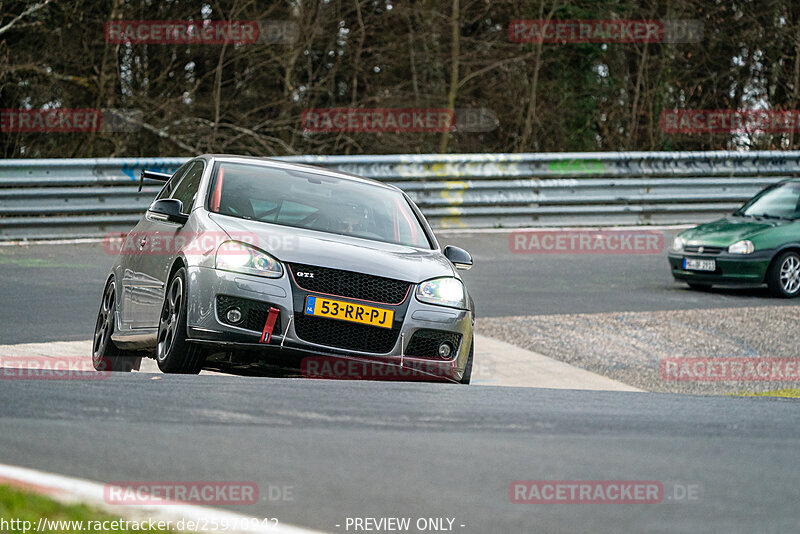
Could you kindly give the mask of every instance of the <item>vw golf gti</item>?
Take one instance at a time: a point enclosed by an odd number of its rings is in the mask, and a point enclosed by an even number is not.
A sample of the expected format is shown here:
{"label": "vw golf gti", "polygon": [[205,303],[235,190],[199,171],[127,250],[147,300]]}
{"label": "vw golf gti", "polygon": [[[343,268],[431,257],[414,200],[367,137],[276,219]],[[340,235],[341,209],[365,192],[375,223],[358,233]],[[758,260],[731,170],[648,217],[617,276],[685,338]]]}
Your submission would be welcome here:
{"label": "vw golf gti", "polygon": [[94,334],[93,357],[95,368],[122,371],[138,369],[142,356],[155,358],[161,370],[168,373],[197,373],[205,366],[235,365],[255,368],[303,358],[342,360],[416,371],[425,378],[470,383],[473,355],[474,304],[457,271],[470,268],[473,260],[465,250],[452,246],[441,248],[419,209],[403,191],[391,185],[337,171],[258,158],[206,154],[186,162],[172,176],[144,170],[141,177],[166,183],[143,217],[120,245],[119,254],[106,283]]}

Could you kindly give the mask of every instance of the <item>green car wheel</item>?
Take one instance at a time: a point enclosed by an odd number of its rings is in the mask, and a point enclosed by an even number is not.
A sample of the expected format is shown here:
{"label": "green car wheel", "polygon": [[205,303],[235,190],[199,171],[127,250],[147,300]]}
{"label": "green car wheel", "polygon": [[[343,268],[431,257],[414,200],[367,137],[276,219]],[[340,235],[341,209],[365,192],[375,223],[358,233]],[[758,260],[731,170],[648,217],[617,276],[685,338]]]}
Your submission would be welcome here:
{"label": "green car wheel", "polygon": [[792,298],[797,297],[800,293],[800,254],[793,251],[782,253],[770,266],[767,281],[770,292],[775,296],[785,298]]}

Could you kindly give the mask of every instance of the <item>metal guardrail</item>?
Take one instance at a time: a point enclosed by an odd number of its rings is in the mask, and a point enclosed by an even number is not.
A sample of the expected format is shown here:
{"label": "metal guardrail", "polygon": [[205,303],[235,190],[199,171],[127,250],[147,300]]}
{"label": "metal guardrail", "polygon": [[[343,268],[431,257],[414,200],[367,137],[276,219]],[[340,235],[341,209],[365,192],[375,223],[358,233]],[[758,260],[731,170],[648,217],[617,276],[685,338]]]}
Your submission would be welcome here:
{"label": "metal guardrail", "polygon": [[[343,170],[400,186],[417,202],[433,226],[441,228],[473,228],[568,225],[622,225],[702,222],[728,213],[767,184],[800,175],[800,152],[677,152],[417,155],[333,156],[297,156],[278,159]],[[38,159],[0,160],[0,240],[85,237],[127,232],[136,222],[157,193],[159,185],[146,185],[141,193],[136,191],[139,172],[144,168],[172,172],[188,158],[127,158],[123,159]]]}

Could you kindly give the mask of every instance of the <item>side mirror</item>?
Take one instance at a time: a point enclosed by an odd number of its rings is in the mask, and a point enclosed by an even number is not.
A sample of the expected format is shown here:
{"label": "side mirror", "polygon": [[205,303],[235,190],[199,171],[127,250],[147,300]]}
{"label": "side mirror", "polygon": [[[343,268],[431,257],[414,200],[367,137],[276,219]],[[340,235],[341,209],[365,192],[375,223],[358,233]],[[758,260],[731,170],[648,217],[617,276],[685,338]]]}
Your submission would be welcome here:
{"label": "side mirror", "polygon": [[454,264],[457,269],[462,270],[469,270],[473,265],[473,261],[471,255],[465,250],[455,246],[449,245],[443,249],[444,255]]}
{"label": "side mirror", "polygon": [[182,202],[177,199],[160,199],[152,203],[147,211],[157,219],[181,224],[185,224],[190,217],[182,212]]}

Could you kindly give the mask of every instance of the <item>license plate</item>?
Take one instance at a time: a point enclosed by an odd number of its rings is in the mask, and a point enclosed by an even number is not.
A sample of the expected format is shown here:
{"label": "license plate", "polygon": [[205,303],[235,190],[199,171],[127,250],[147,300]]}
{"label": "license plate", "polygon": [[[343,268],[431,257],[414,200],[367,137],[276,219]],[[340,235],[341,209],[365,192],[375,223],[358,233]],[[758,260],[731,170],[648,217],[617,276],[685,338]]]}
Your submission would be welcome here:
{"label": "license plate", "polygon": [[334,300],[313,296],[308,296],[305,305],[305,314],[331,318],[386,328],[391,328],[393,320],[394,311],[380,308]]}
{"label": "license plate", "polygon": [[688,258],[683,258],[683,269],[686,270],[709,271],[715,271],[716,267],[715,260],[711,260]]}

